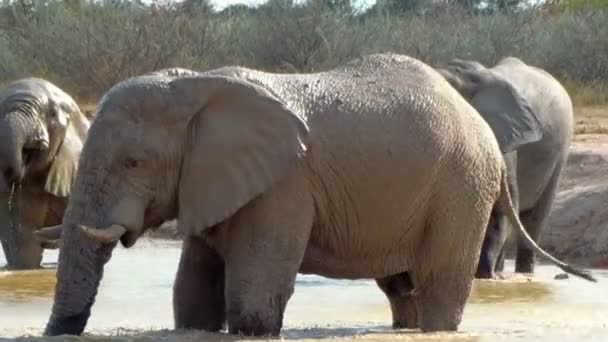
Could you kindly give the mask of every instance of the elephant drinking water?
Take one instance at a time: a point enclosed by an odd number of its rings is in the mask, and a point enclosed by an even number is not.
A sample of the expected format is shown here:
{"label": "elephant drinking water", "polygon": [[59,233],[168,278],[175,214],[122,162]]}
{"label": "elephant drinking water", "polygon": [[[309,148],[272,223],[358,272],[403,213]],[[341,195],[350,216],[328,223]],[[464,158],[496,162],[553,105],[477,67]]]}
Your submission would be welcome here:
{"label": "elephant drinking water", "polygon": [[52,83],[38,78],[27,78],[15,81],[7,86],[0,94],[0,238],[9,269],[26,269],[39,268],[42,258],[43,248],[56,248],[56,242],[40,242],[32,233],[41,227],[61,223],[76,171],[81,148],[87,133],[89,122],[71,97]]}

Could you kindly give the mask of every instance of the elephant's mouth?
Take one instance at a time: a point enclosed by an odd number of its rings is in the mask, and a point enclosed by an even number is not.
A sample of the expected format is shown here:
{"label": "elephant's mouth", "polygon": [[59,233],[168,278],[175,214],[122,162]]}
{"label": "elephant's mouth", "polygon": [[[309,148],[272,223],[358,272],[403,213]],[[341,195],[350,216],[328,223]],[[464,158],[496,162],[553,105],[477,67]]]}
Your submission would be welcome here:
{"label": "elephant's mouth", "polygon": [[143,235],[143,231],[128,231],[120,237],[120,241],[123,246],[123,247],[128,248],[132,247],[141,235]]}

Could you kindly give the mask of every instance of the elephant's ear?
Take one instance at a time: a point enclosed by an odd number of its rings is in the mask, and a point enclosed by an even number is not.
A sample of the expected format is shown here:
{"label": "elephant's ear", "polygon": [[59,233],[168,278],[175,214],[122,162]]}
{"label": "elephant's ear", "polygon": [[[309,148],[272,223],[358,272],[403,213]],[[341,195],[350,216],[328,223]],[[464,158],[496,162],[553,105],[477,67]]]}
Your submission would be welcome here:
{"label": "elephant's ear", "polygon": [[58,197],[66,197],[70,195],[71,190],[77,171],[80,155],[88,130],[89,122],[86,118],[80,111],[76,104],[62,104],[58,106],[57,116],[60,120],[64,120],[67,125],[62,141],[58,142],[60,144],[53,160],[46,179],[45,186],[46,191]]}
{"label": "elephant's ear", "polygon": [[448,65],[436,68],[439,73],[477,110],[490,126],[496,137],[502,152],[506,153],[514,150],[523,145],[538,141],[542,138],[542,130],[538,117],[521,93],[506,80],[487,69],[482,65],[473,61],[454,60]]}
{"label": "elephant's ear", "polygon": [[541,124],[538,117],[526,100],[515,87],[505,80],[499,77],[492,77],[481,85],[470,101],[471,105],[481,114],[492,129],[496,137],[502,152],[505,153],[516,150],[520,146],[539,141],[543,136]]}
{"label": "elephant's ear", "polygon": [[267,191],[284,177],[296,161],[305,156],[309,131],[305,122],[265,89],[241,80],[218,76],[198,76],[175,79],[170,82],[171,91],[179,106],[194,115],[189,118],[189,136],[181,171],[179,187],[179,220],[181,233],[194,235],[226,219],[257,196]]}

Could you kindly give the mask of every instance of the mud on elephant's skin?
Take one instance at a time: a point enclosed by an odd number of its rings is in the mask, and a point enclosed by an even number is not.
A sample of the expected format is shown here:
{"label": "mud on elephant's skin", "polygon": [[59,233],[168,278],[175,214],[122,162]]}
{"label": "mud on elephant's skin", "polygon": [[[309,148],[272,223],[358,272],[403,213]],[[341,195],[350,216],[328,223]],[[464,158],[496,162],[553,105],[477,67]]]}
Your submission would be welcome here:
{"label": "mud on elephant's skin", "polygon": [[56,241],[39,241],[32,232],[45,226],[60,224],[75,176],[81,149],[88,129],[89,123],[72,97],[47,80],[36,78],[24,78],[13,82],[0,92],[0,173],[0,238],[9,269],[31,269],[41,267],[43,248],[57,248]]}
{"label": "mud on elephant's skin", "polygon": [[[518,58],[508,57],[503,59],[495,66],[488,68],[475,61],[456,59],[437,69],[470,103],[481,114],[491,127],[497,138],[505,157],[509,174],[509,185],[515,207],[518,208],[522,223],[534,241],[538,242],[552,207],[562,173],[567,161],[573,123],[573,110],[570,98],[563,86],[553,77],[544,70],[526,64]],[[492,215],[484,241],[476,276],[480,278],[495,278],[495,271],[502,271],[507,247],[511,233],[511,229],[503,214],[496,208]],[[533,273],[535,253],[521,238],[517,240],[516,272]],[[522,125],[527,128],[521,146],[514,146],[511,142],[509,134],[518,130],[513,129],[513,125]],[[511,96],[507,97],[496,91],[502,86],[510,89]]]}
{"label": "mud on elephant's skin", "polygon": [[[297,272],[337,278],[375,278],[391,303],[395,326],[418,327],[424,331],[457,330],[470,291],[485,230],[492,207],[497,201],[515,223],[520,223],[509,199],[504,161],[492,130],[467,102],[436,71],[416,59],[392,54],[365,56],[336,69],[312,74],[273,74],[237,66],[179,76],[150,74],[123,81],[104,94],[81,155],[81,163],[63,222],[56,291],[51,315],[44,334],[50,335],[83,333],[107,262],[118,241],[129,248],[145,230],[176,217],[185,240],[174,286],[173,300],[175,328],[193,328],[217,331],[227,324],[229,332],[250,335],[279,335],[284,311],[293,290]],[[589,276],[560,264],[564,268],[583,276]]]}

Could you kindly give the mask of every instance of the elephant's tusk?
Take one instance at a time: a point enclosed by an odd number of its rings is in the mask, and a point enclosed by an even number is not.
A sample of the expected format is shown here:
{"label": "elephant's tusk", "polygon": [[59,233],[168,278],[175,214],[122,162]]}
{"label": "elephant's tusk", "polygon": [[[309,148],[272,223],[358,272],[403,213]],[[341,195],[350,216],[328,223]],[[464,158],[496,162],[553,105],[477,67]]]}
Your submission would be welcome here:
{"label": "elephant's tusk", "polygon": [[82,225],[78,225],[81,229],[86,235],[92,239],[101,243],[111,243],[116,241],[126,233],[127,229],[121,225],[115,224],[103,229],[97,229],[89,227]]}
{"label": "elephant's tusk", "polygon": [[50,241],[45,241],[41,243],[41,246],[45,249],[58,249],[59,247],[59,240],[54,240]]}
{"label": "elephant's tusk", "polygon": [[33,232],[36,238],[42,241],[52,241],[57,240],[61,237],[62,229],[62,224],[54,226],[42,228]]}

